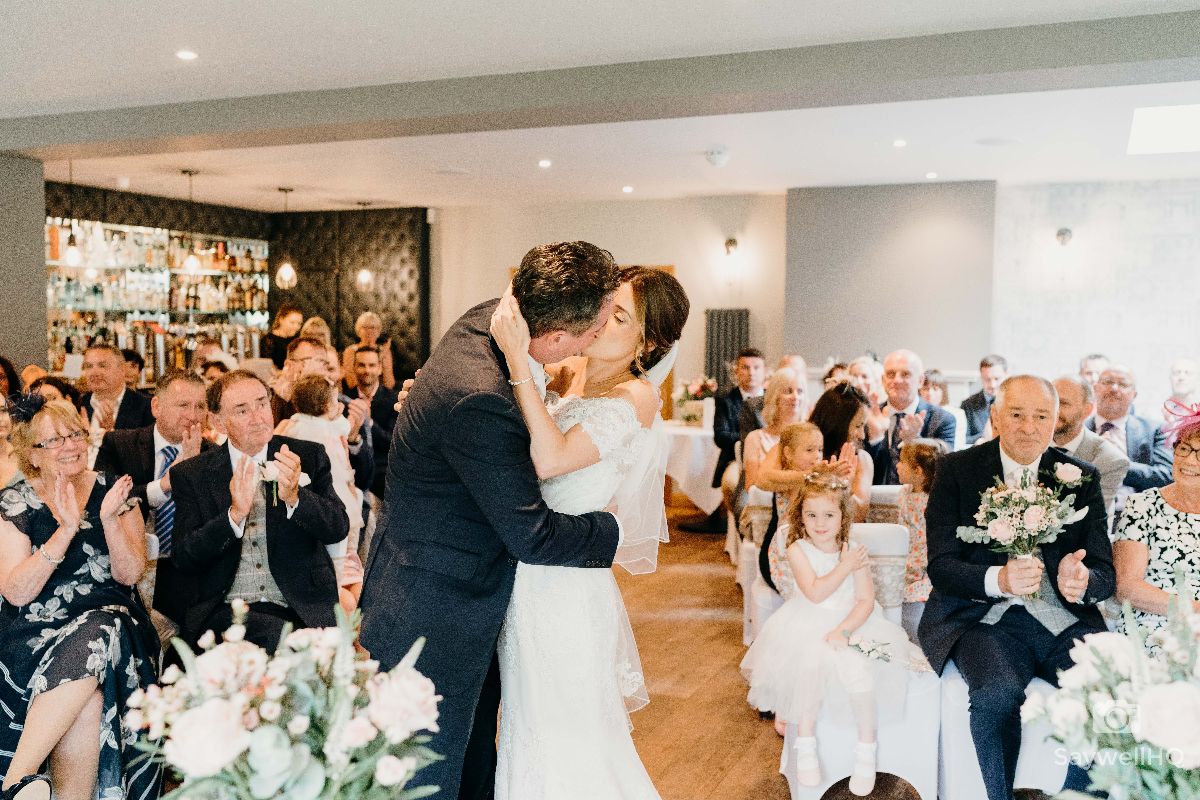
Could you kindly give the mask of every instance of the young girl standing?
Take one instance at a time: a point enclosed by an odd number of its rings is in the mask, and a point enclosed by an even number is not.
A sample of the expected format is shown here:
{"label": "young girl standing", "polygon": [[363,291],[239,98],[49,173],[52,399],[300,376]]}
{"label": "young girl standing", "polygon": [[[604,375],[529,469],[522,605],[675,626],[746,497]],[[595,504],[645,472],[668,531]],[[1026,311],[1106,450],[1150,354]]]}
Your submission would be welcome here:
{"label": "young girl standing", "polygon": [[903,704],[907,669],[915,650],[900,627],[884,618],[875,598],[866,549],[850,543],[851,493],[846,481],[819,467],[808,476],[789,509],[788,558],[800,592],[770,617],[740,665],[750,684],[749,703],[798,726],[795,745],[798,783],[814,787],[821,783],[815,728],[822,703],[848,704],[859,733],[849,788],[857,796],[869,795],[874,785],[876,762],[876,731],[880,700],[890,705]]}
{"label": "young girl standing", "polygon": [[947,451],[947,446],[940,440],[919,438],[904,444],[901,449],[897,472],[900,482],[904,484],[899,501],[901,523],[909,530],[909,553],[906,560],[904,601],[902,607],[902,625],[912,641],[917,642],[917,628],[931,590],[931,583],[927,573],[928,560],[925,513],[938,462]]}

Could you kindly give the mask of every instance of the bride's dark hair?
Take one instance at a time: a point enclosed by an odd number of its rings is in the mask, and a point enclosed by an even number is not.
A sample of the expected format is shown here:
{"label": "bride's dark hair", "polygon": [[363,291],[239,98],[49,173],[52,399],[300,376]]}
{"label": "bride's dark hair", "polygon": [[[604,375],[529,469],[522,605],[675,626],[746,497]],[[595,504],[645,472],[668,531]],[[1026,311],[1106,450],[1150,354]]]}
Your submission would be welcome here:
{"label": "bride's dark hair", "polygon": [[690,302],[684,289],[676,278],[663,270],[640,266],[627,266],[620,269],[620,282],[630,284],[634,300],[635,312],[642,324],[643,336],[630,370],[636,375],[641,375],[661,361],[681,335],[690,311]]}

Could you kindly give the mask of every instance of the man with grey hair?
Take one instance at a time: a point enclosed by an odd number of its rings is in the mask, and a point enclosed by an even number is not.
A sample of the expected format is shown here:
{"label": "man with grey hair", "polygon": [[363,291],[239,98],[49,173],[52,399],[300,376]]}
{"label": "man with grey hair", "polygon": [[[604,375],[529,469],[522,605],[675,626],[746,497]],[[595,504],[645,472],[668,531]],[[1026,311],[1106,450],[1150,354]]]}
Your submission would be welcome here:
{"label": "man with grey hair", "polygon": [[1111,527],[1115,499],[1129,467],[1129,458],[1109,442],[1087,428],[1084,423],[1095,411],[1095,399],[1092,383],[1077,375],[1064,375],[1056,380],[1054,385],[1059,397],[1058,416],[1054,431],[1054,444],[1069,454],[1096,467],[1098,471],[1103,496]]}
{"label": "man with grey hair", "polygon": [[874,484],[894,485],[900,483],[896,468],[899,461],[899,452],[902,445],[917,438],[941,439],[953,451],[955,441],[956,421],[951,413],[922,399],[918,393],[924,381],[924,369],[922,359],[911,350],[902,349],[890,353],[883,361],[883,381],[887,402],[880,409],[888,419],[887,429],[873,437],[865,446],[874,463]]}
{"label": "man with grey hair", "polygon": [[[952,659],[968,687],[971,730],[988,800],[1011,800],[1022,733],[1020,713],[1028,683],[1036,676],[1057,685],[1058,672],[1073,664],[1069,651],[1082,636],[1106,630],[1097,604],[1114,594],[1115,578],[1104,503],[1095,467],[1049,446],[1058,416],[1055,386],[1040,377],[1024,375],[1007,378],[999,388],[991,413],[996,439],[946,456],[938,467],[927,506],[928,572],[933,586],[917,635],[930,663],[940,675]],[[968,543],[956,537],[959,526],[975,526],[981,494],[999,479],[1011,487],[1031,479],[1074,496],[1074,507],[1087,511],[1083,518],[1066,526],[1053,543],[1044,544],[1033,558],[1018,558],[994,551],[985,543]],[[1088,783],[1087,772],[1071,764],[1065,788],[1084,789]],[[1064,485],[1058,474],[1062,466],[1081,473],[1079,481]]]}
{"label": "man with grey hair", "polygon": [[1118,494],[1117,507],[1119,512],[1125,495],[1168,485],[1172,480],[1172,456],[1165,443],[1165,436],[1158,424],[1133,413],[1132,406],[1137,394],[1137,380],[1131,369],[1121,365],[1112,365],[1102,371],[1096,385],[1096,413],[1087,422],[1087,426],[1128,456],[1130,463],[1124,482],[1125,490]]}
{"label": "man with grey hair", "polygon": [[1180,358],[1171,364],[1169,374],[1172,394],[1170,399],[1180,404],[1190,406],[1200,401],[1200,367],[1194,359],[1188,358]]}
{"label": "man with grey hair", "polygon": [[1090,353],[1081,358],[1079,364],[1079,376],[1095,385],[1099,379],[1101,373],[1109,367],[1110,361],[1106,355],[1099,353]]}

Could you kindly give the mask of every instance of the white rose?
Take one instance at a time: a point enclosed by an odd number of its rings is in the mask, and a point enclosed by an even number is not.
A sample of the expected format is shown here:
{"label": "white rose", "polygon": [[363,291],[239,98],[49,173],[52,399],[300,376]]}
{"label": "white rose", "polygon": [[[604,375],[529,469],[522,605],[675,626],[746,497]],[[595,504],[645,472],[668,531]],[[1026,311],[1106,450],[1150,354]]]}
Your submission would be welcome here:
{"label": "white rose", "polygon": [[1181,769],[1200,769],[1200,687],[1190,683],[1176,682],[1149,687],[1142,693],[1131,729],[1135,737],[1166,750],[1174,764]]}
{"label": "white rose", "polygon": [[1045,703],[1044,696],[1040,693],[1036,692],[1029,695],[1020,710],[1020,716],[1022,724],[1026,724],[1044,715],[1045,711]]}
{"label": "white rose", "polygon": [[279,480],[279,469],[277,461],[270,461],[260,465],[259,471],[260,479],[265,482],[275,482]]}
{"label": "white rose", "polygon": [[271,682],[265,687],[264,694],[267,699],[277,701],[282,699],[286,694],[288,688],[286,684],[279,682]]}
{"label": "white rose", "polygon": [[400,784],[407,780],[411,773],[415,770],[417,763],[413,757],[398,758],[392,755],[385,755],[377,762],[374,775],[376,782],[383,786],[392,786]]}
{"label": "white rose", "polygon": [[164,756],[168,762],[189,778],[207,777],[215,774],[229,765],[246,750],[250,742],[250,735],[242,724],[241,709],[233,702],[220,698],[211,698],[202,705],[184,712],[174,723],[171,737],[164,746]]}
{"label": "white rose", "polygon": [[175,683],[182,677],[183,673],[177,665],[171,663],[164,671],[160,679],[160,682],[165,685],[170,685]]}
{"label": "white rose", "polygon": [[343,731],[343,744],[346,749],[353,750],[364,747],[376,738],[378,730],[366,717],[356,716],[347,722]]}
{"label": "white rose", "polygon": [[1080,481],[1083,475],[1081,468],[1073,464],[1063,462],[1056,465],[1055,470],[1055,476],[1058,481],[1064,484],[1072,484]]}
{"label": "white rose", "polygon": [[374,676],[368,684],[369,703],[367,707],[368,717],[375,726],[384,732],[389,742],[394,743],[403,741],[422,729],[437,733],[437,704],[442,698],[436,694],[433,682],[413,669],[401,666],[388,673]]}
{"label": "white rose", "polygon": [[142,711],[138,709],[134,709],[127,712],[125,719],[126,726],[132,730],[137,731],[147,727],[145,717]]}
{"label": "white rose", "polygon": [[310,723],[309,717],[305,715],[296,715],[287,725],[287,729],[289,734],[294,737],[302,736],[308,730]]}
{"label": "white rose", "polygon": [[1087,708],[1081,701],[1067,694],[1054,694],[1047,702],[1047,707],[1051,724],[1056,732],[1071,732],[1085,725],[1089,719],[1089,713]]}
{"label": "white rose", "polygon": [[[127,707],[131,709],[141,708],[146,699],[146,694],[140,687],[131,692],[126,702]],[[166,674],[164,671],[164,679]]]}
{"label": "white rose", "polygon": [[[1098,664],[1104,663],[1125,678],[1132,675],[1136,665],[1144,658],[1140,649],[1126,635],[1113,632],[1102,632],[1088,635],[1072,647],[1070,655],[1077,666],[1085,667],[1085,673],[1090,678],[1089,683],[1099,680]],[[1073,683],[1069,687],[1063,683],[1060,675],[1060,685],[1069,688],[1078,688],[1080,684]],[[1076,669],[1073,667],[1066,672]]]}
{"label": "white rose", "polygon": [[237,643],[244,640],[246,630],[244,626],[240,624],[233,624],[224,632],[223,637],[225,641]]}
{"label": "white rose", "polygon": [[199,639],[197,643],[202,650],[207,650],[213,647],[216,641],[214,632],[210,630],[204,633]]}

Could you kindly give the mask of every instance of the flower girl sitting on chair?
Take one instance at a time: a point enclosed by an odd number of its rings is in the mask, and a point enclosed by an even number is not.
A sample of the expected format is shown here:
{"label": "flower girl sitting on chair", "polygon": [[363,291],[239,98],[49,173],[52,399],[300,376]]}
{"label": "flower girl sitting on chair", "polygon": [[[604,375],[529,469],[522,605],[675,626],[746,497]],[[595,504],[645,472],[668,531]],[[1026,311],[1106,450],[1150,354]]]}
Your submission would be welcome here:
{"label": "flower girl sitting on chair", "polygon": [[836,710],[848,706],[859,734],[849,788],[856,796],[868,795],[874,787],[876,767],[876,733],[880,702],[893,707],[904,703],[908,664],[920,656],[901,627],[885,619],[876,601],[866,548],[848,541],[853,510],[850,484],[822,465],[811,471],[788,509],[787,554],[799,591],[769,618],[740,665],[750,684],[749,703],[798,726],[795,747],[797,779],[802,786],[819,786],[821,781],[815,734],[818,715],[824,703]]}

